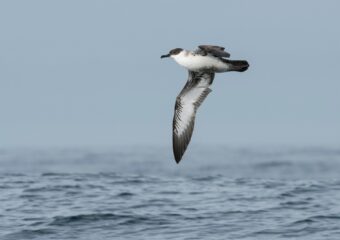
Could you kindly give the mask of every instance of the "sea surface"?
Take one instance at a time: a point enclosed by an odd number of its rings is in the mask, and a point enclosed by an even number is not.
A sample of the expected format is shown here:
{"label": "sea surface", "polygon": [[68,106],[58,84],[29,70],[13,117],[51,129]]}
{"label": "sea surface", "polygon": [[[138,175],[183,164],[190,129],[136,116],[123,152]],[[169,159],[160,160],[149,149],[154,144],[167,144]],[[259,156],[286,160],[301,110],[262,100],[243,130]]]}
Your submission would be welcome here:
{"label": "sea surface", "polygon": [[86,148],[62,149],[0,149],[0,240],[38,239],[43,240],[56,239],[60,240],[152,239],[276,239],[340,240],[340,148],[310,147],[271,147],[264,148],[213,146],[207,147],[191,146],[181,163],[177,165],[171,156],[171,150],[165,147],[141,146],[99,149]]}

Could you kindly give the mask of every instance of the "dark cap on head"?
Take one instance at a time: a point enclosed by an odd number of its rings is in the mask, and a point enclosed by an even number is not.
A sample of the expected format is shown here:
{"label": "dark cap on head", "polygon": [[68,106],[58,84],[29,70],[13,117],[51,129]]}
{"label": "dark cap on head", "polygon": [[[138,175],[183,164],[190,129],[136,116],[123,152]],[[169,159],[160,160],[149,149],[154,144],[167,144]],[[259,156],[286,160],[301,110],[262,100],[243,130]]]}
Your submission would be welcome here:
{"label": "dark cap on head", "polygon": [[177,48],[170,50],[171,51],[167,54],[166,55],[162,55],[161,58],[170,57],[172,55],[176,55],[180,53],[183,49],[181,48]]}

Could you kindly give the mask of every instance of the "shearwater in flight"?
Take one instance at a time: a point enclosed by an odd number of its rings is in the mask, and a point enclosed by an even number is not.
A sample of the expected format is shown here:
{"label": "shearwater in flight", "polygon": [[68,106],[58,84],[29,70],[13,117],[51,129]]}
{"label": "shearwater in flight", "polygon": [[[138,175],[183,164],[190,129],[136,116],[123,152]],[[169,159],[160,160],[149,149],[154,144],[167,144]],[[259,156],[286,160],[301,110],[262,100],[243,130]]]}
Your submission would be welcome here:
{"label": "shearwater in flight", "polygon": [[208,45],[200,45],[196,51],[190,51],[179,48],[172,49],[168,54],[160,56],[162,58],[171,57],[180,65],[186,68],[189,74],[188,79],[184,87],[176,99],[174,116],[173,121],[173,151],[176,162],[179,163],[190,141],[193,132],[196,112],[198,108],[212,90],[209,88],[213,81],[215,73],[234,71],[243,72],[247,70],[249,66],[248,62],[244,60],[229,60],[230,54],[224,50],[224,47]]}

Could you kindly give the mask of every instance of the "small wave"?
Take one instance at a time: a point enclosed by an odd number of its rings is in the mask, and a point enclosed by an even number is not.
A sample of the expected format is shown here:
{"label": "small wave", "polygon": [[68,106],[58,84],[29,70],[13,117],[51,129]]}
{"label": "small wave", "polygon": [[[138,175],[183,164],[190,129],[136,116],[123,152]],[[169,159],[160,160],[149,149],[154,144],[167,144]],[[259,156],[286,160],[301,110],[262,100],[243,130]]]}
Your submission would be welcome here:
{"label": "small wave", "polygon": [[115,196],[120,197],[128,197],[136,195],[130,192],[122,192],[118,194]]}
{"label": "small wave", "polygon": [[112,183],[113,184],[120,184],[133,185],[137,185],[145,183],[149,183],[149,181],[144,180],[146,179],[140,178],[128,178],[126,179],[121,180],[123,179],[114,180]]}
{"label": "small wave", "polygon": [[311,218],[308,218],[304,219],[295,221],[292,223],[290,224],[293,226],[303,224],[309,224],[315,222],[315,220]]}
{"label": "small wave", "polygon": [[327,186],[320,184],[307,184],[303,185],[297,186],[290,190],[284,192],[279,195],[279,197],[292,197],[294,196],[308,193],[319,192],[327,190]]}
{"label": "small wave", "polygon": [[176,191],[160,191],[159,194],[170,195],[180,194],[182,192]]}
{"label": "small wave", "polygon": [[332,214],[330,215],[317,215],[306,218],[299,220],[295,221],[289,225],[293,225],[306,224],[315,223],[321,221],[329,220],[332,221],[334,220],[339,221],[340,217],[340,213],[339,215]]}
{"label": "small wave", "polygon": [[286,166],[292,166],[293,164],[291,162],[287,161],[268,161],[270,162],[265,162],[259,163],[252,165],[256,168],[265,169],[271,168],[274,168]]}
{"label": "small wave", "polygon": [[161,214],[167,217],[183,217],[183,215],[178,213],[163,213],[165,214]]}
{"label": "small wave", "polygon": [[1,172],[1,177],[5,178],[8,177],[21,177],[28,176],[22,173],[14,173],[8,172],[10,173],[5,172]]}
{"label": "small wave", "polygon": [[209,176],[197,177],[191,177],[191,180],[196,181],[200,181],[207,182],[215,180],[221,178],[222,175],[218,174],[218,175],[211,176],[207,175]]}
{"label": "small wave", "polygon": [[[127,215],[119,214],[105,213],[103,214],[84,214],[69,216],[60,216],[54,217],[54,220],[48,226],[68,226],[72,225],[75,226],[79,225],[88,224],[100,221],[113,221],[119,225],[130,225],[143,224],[141,223],[148,224],[156,224],[161,225],[169,223],[166,218],[154,217],[146,215]],[[172,215],[173,217],[177,217],[177,215]],[[166,216],[169,217],[170,215]]]}
{"label": "small wave", "polygon": [[149,217],[143,216],[133,216],[135,217],[130,217],[119,223],[119,225],[134,225],[139,224],[143,222],[151,222],[153,219]]}
{"label": "small wave", "polygon": [[311,203],[312,198],[307,198],[304,200],[288,201],[281,203],[280,204],[281,206],[286,207],[301,207],[306,208],[309,206],[307,205]]}
{"label": "small wave", "polygon": [[76,184],[74,185],[64,185],[48,186],[38,187],[25,189],[23,192],[27,193],[38,192],[55,191],[62,191],[72,189],[80,189],[81,187],[80,185]]}
{"label": "small wave", "polygon": [[46,172],[41,174],[42,177],[55,176],[67,176],[72,175],[68,173],[64,173],[50,172]]}
{"label": "small wave", "polygon": [[54,217],[54,220],[48,225],[55,226],[62,226],[70,224],[78,224],[76,223],[82,224],[88,222],[98,221],[107,220],[115,220],[117,219],[127,217],[123,215],[118,215],[110,213],[105,213],[103,214],[83,214],[68,216],[58,216]]}
{"label": "small wave", "polygon": [[48,235],[55,234],[55,231],[51,229],[47,228],[43,228],[41,229],[26,229],[16,232],[5,235],[4,238],[5,240],[9,240],[26,239],[32,239],[37,237],[41,237],[43,235]]}

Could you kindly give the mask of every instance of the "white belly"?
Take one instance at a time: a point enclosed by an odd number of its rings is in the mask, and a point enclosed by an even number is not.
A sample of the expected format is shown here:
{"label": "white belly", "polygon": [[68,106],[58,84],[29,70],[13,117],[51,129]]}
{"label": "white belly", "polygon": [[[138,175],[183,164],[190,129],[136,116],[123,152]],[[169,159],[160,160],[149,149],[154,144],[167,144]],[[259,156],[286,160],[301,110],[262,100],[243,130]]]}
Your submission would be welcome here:
{"label": "white belly", "polygon": [[174,57],[175,61],[180,65],[191,71],[198,71],[204,69],[212,69],[217,72],[223,72],[228,71],[229,68],[228,65],[217,58],[208,55],[206,56],[196,55],[193,55],[189,56],[182,56]]}

